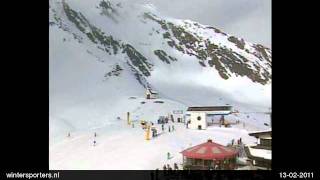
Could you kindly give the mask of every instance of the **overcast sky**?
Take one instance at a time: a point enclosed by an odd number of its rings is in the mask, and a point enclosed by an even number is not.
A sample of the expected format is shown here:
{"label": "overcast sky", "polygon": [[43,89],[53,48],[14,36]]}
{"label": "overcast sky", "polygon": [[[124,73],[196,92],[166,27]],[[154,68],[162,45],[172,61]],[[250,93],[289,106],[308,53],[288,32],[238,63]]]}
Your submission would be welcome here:
{"label": "overcast sky", "polygon": [[241,37],[250,42],[259,43],[271,48],[271,0],[146,0],[155,5],[161,13],[174,17],[184,19],[188,19],[196,21],[206,25],[210,25],[230,34]]}

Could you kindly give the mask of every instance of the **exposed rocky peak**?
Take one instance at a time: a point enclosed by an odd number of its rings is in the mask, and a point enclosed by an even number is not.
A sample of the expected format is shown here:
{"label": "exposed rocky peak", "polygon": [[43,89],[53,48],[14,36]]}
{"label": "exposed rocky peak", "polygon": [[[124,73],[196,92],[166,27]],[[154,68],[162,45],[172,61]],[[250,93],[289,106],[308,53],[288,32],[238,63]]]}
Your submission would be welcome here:
{"label": "exposed rocky peak", "polygon": [[229,37],[228,38],[229,41],[234,43],[234,45],[235,43],[237,47],[243,50],[245,46],[245,43],[243,39],[239,40],[237,37],[231,36]]}
{"label": "exposed rocky peak", "polygon": [[151,86],[148,82],[143,74],[139,71],[128,61],[127,60],[127,64],[130,69],[133,73],[133,74],[138,82],[139,82],[139,84],[145,88],[151,87]]}
{"label": "exposed rocky peak", "polygon": [[[85,16],[80,12],[74,10],[64,1],[62,1],[62,6],[64,11],[67,18],[71,23],[75,25],[76,29],[80,31],[84,35],[101,50],[105,51],[108,55],[116,55],[120,53],[126,54],[129,59],[131,64],[135,67],[145,76],[150,76],[150,72],[153,66],[142,53],[138,52],[133,46],[115,38],[111,35],[108,35],[99,28],[89,22]],[[116,12],[111,6],[111,4],[103,0],[99,5],[109,11],[111,7],[111,12]],[[61,22],[59,23],[63,24],[61,18],[56,15],[53,10],[55,20],[56,23]],[[73,32],[75,37],[82,37],[78,34]],[[67,31],[70,28],[64,27],[66,28],[60,27]]]}
{"label": "exposed rocky peak", "polygon": [[109,77],[114,76],[119,76],[123,70],[123,69],[119,64],[115,64],[110,72],[106,73],[104,77],[107,79],[105,79],[106,81]]}
{"label": "exposed rocky peak", "polygon": [[167,54],[165,51],[161,50],[155,50],[154,53],[160,60],[168,64],[170,64],[170,61],[177,61],[177,59]]}
{"label": "exposed rocky peak", "polygon": [[[174,57],[176,53],[180,53],[195,57],[203,68],[211,68],[217,71],[223,79],[228,79],[233,76],[239,76],[248,77],[251,81],[262,84],[268,84],[271,80],[271,49],[265,47],[259,44],[255,44],[249,43],[242,39],[227,34],[216,28],[199,24],[199,23],[188,20],[174,20],[161,17],[150,12],[146,12],[142,13],[137,22],[142,21],[144,25],[150,27],[150,22],[154,22],[158,25],[152,24],[152,32],[145,33],[145,38],[153,38],[153,36],[159,36],[160,40],[168,46],[168,48],[156,48],[144,49],[138,48],[138,44],[126,42],[126,40],[116,37],[105,29],[99,27],[100,24],[94,24],[87,19],[82,13],[71,8],[68,3],[62,0],[61,5],[64,14],[66,18],[63,18],[55,9],[50,6],[50,11],[52,15],[49,22],[50,25],[56,25],[62,29],[72,34],[81,43],[86,38],[91,42],[99,49],[111,56],[115,56],[121,54],[127,56],[131,69],[135,69],[137,80],[143,78],[140,76],[149,77],[154,67],[153,63],[150,58],[155,57],[164,63],[169,64],[176,61],[183,61],[183,59]],[[114,22],[113,27],[120,23],[123,5],[119,3],[113,5],[110,1],[102,0],[96,6],[102,16],[109,18]],[[76,28],[78,32],[71,30],[70,23]],[[154,56],[146,56],[150,51]]]}
{"label": "exposed rocky peak", "polygon": [[132,46],[133,45],[127,44],[125,44],[121,47],[123,47],[123,51],[122,52],[127,54],[127,55],[130,59],[133,65],[139,69],[145,76],[150,76],[150,72],[152,68],[153,65],[152,64],[148,62],[147,58],[145,57]]}
{"label": "exposed rocky peak", "polygon": [[[162,35],[169,46],[185,54],[198,57],[200,66],[207,67],[207,65],[216,69],[222,78],[227,79],[233,75],[240,76],[246,76],[254,82],[257,82],[263,84],[267,84],[271,79],[271,51],[260,45],[254,45],[249,47],[244,40],[223,33],[219,30],[212,27],[208,27],[188,21],[178,24],[165,20],[151,13],[144,13],[144,18],[151,20],[159,24],[162,29]],[[204,31],[205,33],[218,34],[223,37],[224,36],[228,42],[234,44],[237,49],[228,47],[226,45],[222,45],[215,37],[211,38],[201,34],[200,31]],[[257,59],[249,59],[249,57],[253,57],[254,55]],[[160,55],[159,51],[157,55]]]}
{"label": "exposed rocky peak", "polygon": [[77,12],[70,8],[68,4],[67,3],[63,1],[63,5],[64,11],[69,21],[73,23],[77,28],[79,30],[84,34],[94,43],[98,45],[99,45],[99,47],[104,49],[110,55],[112,54],[110,53],[116,54],[120,48],[121,41],[116,40],[111,36],[106,35],[105,33],[95,26],[91,24],[81,12]]}
{"label": "exposed rocky peak", "polygon": [[106,16],[110,18],[116,23],[118,23],[119,22],[117,18],[118,16],[119,18],[119,13],[116,8],[122,7],[120,6],[122,5],[118,3],[116,6],[118,7],[115,7],[110,1],[106,1],[104,0],[99,3],[99,8],[101,8],[101,14]]}

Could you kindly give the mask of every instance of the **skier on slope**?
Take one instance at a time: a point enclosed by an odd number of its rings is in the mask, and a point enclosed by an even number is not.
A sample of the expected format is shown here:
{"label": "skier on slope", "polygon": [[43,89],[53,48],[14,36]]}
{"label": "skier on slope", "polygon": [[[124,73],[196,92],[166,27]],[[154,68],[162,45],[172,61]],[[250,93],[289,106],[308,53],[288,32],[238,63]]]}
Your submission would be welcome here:
{"label": "skier on slope", "polygon": [[152,128],[151,131],[152,129],[152,136],[154,139],[155,135],[155,129]]}
{"label": "skier on slope", "polygon": [[164,131],[164,124],[162,124],[161,127],[162,127],[162,131]]}
{"label": "skier on slope", "polygon": [[167,170],[167,168],[165,164],[163,167],[163,170]]}
{"label": "skier on slope", "polygon": [[177,163],[174,163],[174,170],[179,170]]}
{"label": "skier on slope", "polygon": [[153,130],[153,137],[156,137],[157,135],[157,131],[155,127]]}
{"label": "skier on slope", "polygon": [[94,133],[94,137],[98,136],[97,135],[95,131]]}
{"label": "skier on slope", "polygon": [[93,141],[93,146],[96,146],[96,140]]}

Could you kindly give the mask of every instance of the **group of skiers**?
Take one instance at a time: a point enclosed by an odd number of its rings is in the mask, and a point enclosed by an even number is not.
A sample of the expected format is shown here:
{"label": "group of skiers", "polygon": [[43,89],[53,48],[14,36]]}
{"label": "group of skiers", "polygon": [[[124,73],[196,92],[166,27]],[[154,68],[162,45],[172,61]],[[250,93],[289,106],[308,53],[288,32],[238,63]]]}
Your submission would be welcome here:
{"label": "group of skiers", "polygon": [[157,122],[159,123],[157,124],[167,124],[169,122],[169,118],[168,117],[160,116]]}
{"label": "group of skiers", "polygon": [[[96,146],[96,139],[95,138],[97,137],[97,133],[95,131],[94,133],[93,146]],[[71,136],[70,132],[68,132],[67,137],[70,138]]]}
{"label": "group of skiers", "polygon": [[96,139],[95,139],[97,135],[95,131],[94,134],[93,146],[96,146]]}
{"label": "group of skiers", "polygon": [[170,126],[169,124],[168,130],[169,132],[173,132],[175,129],[174,130],[174,125]]}
{"label": "group of skiers", "polygon": [[[242,138],[241,137],[237,140],[237,144],[240,145],[242,144]],[[232,147],[235,143],[235,139],[232,139],[231,142]]]}
{"label": "group of skiers", "polygon": [[[168,132],[172,132],[176,130],[175,129],[174,125],[168,125]],[[163,123],[161,126],[162,131],[165,131],[165,127]]]}
{"label": "group of skiers", "polygon": [[[173,170],[171,166],[168,164],[163,166],[163,170]],[[177,164],[178,163],[174,163],[174,170],[179,170],[179,168]]]}
{"label": "group of skiers", "polygon": [[151,123],[152,127],[151,125],[152,137],[157,137],[158,133],[157,134],[157,130],[153,123]]}

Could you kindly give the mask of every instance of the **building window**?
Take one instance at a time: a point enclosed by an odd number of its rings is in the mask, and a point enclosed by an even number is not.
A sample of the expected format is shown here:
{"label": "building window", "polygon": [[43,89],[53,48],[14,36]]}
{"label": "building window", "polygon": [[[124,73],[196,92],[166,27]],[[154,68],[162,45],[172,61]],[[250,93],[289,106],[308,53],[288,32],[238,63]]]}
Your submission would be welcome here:
{"label": "building window", "polygon": [[197,119],[198,120],[200,121],[201,120],[201,116],[198,116]]}

